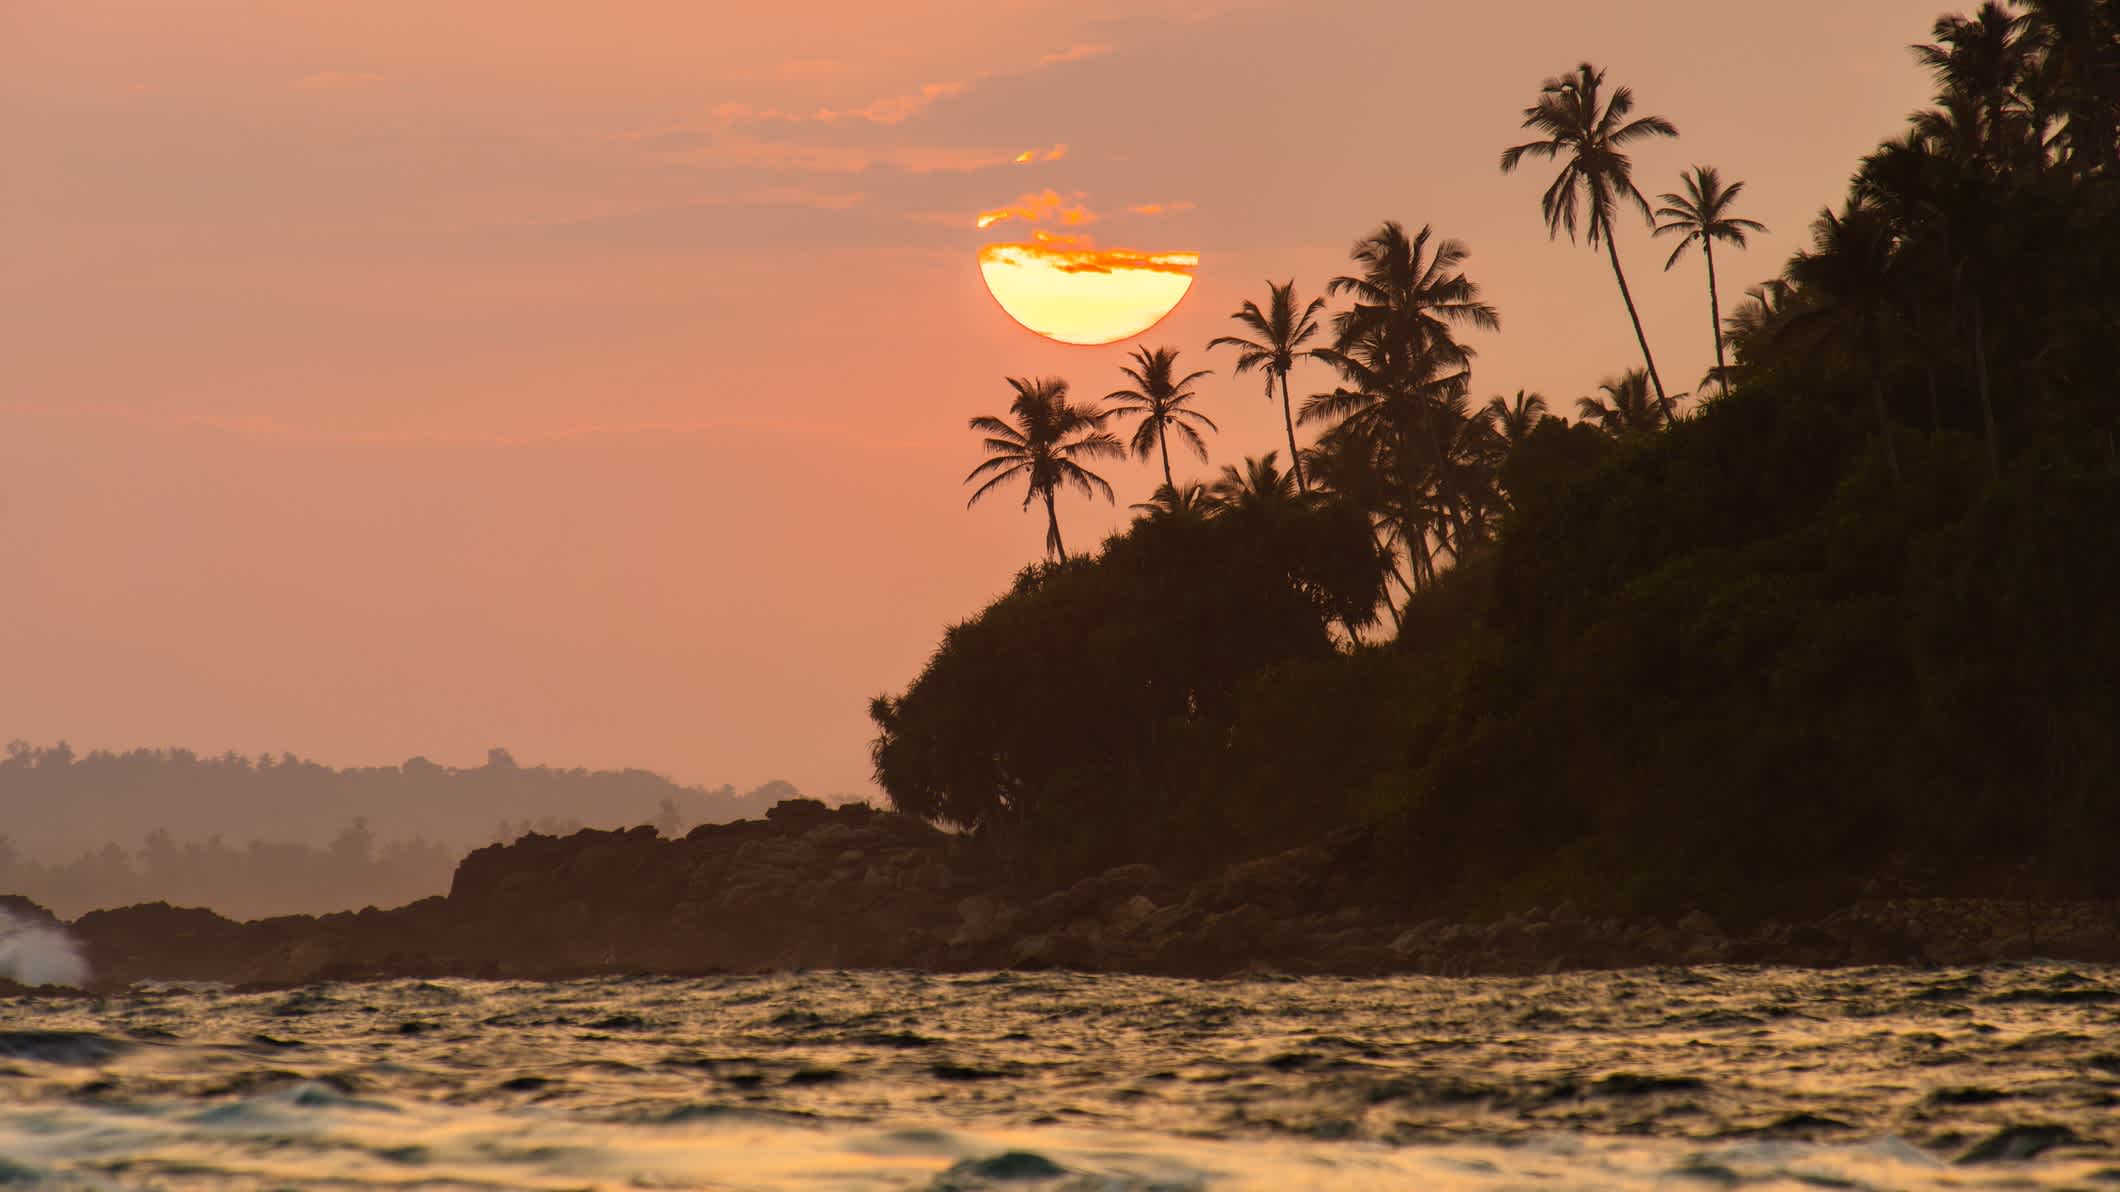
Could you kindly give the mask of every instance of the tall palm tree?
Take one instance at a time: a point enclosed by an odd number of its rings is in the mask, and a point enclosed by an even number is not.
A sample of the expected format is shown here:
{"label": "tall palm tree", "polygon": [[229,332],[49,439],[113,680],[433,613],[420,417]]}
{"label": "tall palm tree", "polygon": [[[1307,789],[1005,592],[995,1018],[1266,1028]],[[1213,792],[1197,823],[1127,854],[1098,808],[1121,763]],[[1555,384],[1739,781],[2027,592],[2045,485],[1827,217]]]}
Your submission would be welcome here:
{"label": "tall palm tree", "polygon": [[1240,353],[1234,372],[1239,375],[1256,368],[1263,372],[1267,399],[1272,400],[1275,382],[1279,382],[1293,470],[1299,489],[1308,492],[1301,452],[1296,442],[1288,376],[1298,355],[1303,353],[1303,346],[1322,330],[1315,317],[1327,306],[1322,297],[1300,307],[1292,279],[1281,286],[1268,281],[1269,303],[1265,312],[1249,299],[1231,317],[1250,330],[1254,338],[1221,335],[1208,343],[1208,351],[1224,346],[1235,347]]}
{"label": "tall palm tree", "polygon": [[[1991,477],[1999,476],[1999,438],[1994,416],[1988,356],[1987,310],[2006,307],[1999,299],[2015,271],[2009,263],[2030,258],[2008,242],[2012,233],[2024,233],[2028,222],[2003,214],[2003,182],[1981,165],[1963,130],[1968,118],[1962,102],[1956,108],[1917,114],[1915,132],[1885,143],[1864,159],[1853,184],[1854,199],[1884,224],[1893,242],[1892,264],[1894,305],[1903,317],[1944,295],[1968,317],[1973,370],[1982,418]],[[1943,343],[1930,343],[1931,350],[1945,350],[1954,333]]]}
{"label": "tall palm tree", "polygon": [[2061,125],[2055,137],[2065,155],[2064,164],[2078,176],[2120,166],[2120,11],[2108,0],[2019,0],[2026,12],[2023,33],[2036,44],[2040,88]]}
{"label": "tall palm tree", "polygon": [[1866,361],[1872,404],[1887,465],[1895,485],[1900,481],[1900,471],[1884,399],[1882,377],[1885,342],[1892,320],[1898,280],[1899,244],[1888,219],[1875,207],[1856,200],[1842,214],[1825,209],[1813,226],[1813,249],[1793,258],[1785,271],[1803,299],[1803,307],[1790,315],[1785,325],[1789,332],[1809,331],[1826,334]]}
{"label": "tall palm tree", "polygon": [[1326,288],[1329,295],[1351,294],[1354,305],[1334,318],[1340,347],[1376,334],[1456,352],[1461,362],[1473,354],[1453,340],[1453,331],[1466,324],[1489,332],[1501,329],[1497,311],[1481,299],[1480,287],[1465,276],[1461,267],[1470,254],[1466,244],[1451,238],[1435,239],[1428,225],[1410,238],[1398,221],[1385,221],[1376,232],[1356,243],[1349,255],[1362,272],[1333,278]]}
{"label": "tall palm tree", "polygon": [[1655,212],[1660,220],[1654,235],[1682,235],[1665,266],[1667,273],[1693,245],[1699,244],[1706,262],[1711,311],[1711,330],[1715,341],[1716,371],[1726,395],[1729,389],[1713,248],[1716,240],[1742,248],[1747,247],[1747,233],[1767,231],[1765,224],[1731,215],[1730,209],[1747,184],[1741,180],[1724,185],[1715,167],[1697,165],[1682,178],[1683,193],[1665,193],[1659,197],[1664,205]]}
{"label": "tall palm tree", "polygon": [[1544,134],[1544,139],[1506,149],[1499,160],[1503,174],[1511,173],[1525,156],[1543,160],[1562,160],[1562,168],[1541,201],[1551,236],[1565,229],[1574,241],[1583,223],[1583,207],[1588,206],[1587,237],[1590,248],[1605,247],[1659,401],[1669,417],[1670,406],[1619,259],[1612,227],[1614,211],[1623,202],[1632,202],[1651,223],[1650,204],[1633,182],[1627,146],[1648,137],[1677,137],[1677,127],[1660,115],[1627,119],[1635,104],[1631,88],[1621,86],[1603,100],[1604,72],[1585,61],[1573,73],[1546,80],[1536,103],[1524,111],[1523,127]]}
{"label": "tall palm tree", "polygon": [[1601,397],[1585,397],[1578,399],[1579,412],[1584,421],[1595,424],[1613,438],[1628,439],[1652,432],[1666,423],[1665,407],[1653,399],[1650,393],[1649,377],[1644,370],[1634,369],[1603,381],[1599,386]]}
{"label": "tall palm tree", "polygon": [[1512,450],[1524,440],[1548,412],[1548,403],[1542,395],[1519,389],[1512,400],[1498,395],[1490,399],[1481,416],[1492,431],[1499,445],[1505,451]]}
{"label": "tall palm tree", "polygon": [[2030,18],[2010,12],[2003,4],[1990,0],[1971,17],[1956,15],[1939,18],[1933,29],[1936,43],[1912,46],[1917,59],[1935,75],[1946,101],[1960,99],[1973,117],[1971,125],[1982,155],[1995,167],[2029,164],[2033,157],[2044,155],[2038,117],[2022,95],[2021,86],[2029,78],[2038,42],[2028,34]]}
{"label": "tall palm tree", "polygon": [[1048,516],[1047,551],[1057,562],[1067,560],[1055,508],[1055,491],[1065,483],[1090,496],[1100,493],[1115,501],[1111,485],[1079,461],[1125,455],[1118,439],[1101,428],[1107,413],[1069,401],[1067,382],[1058,378],[1006,379],[1016,393],[1009,410],[1014,424],[992,416],[971,417],[968,427],[983,434],[987,458],[966,476],[965,483],[986,477],[968,501],[968,508],[1004,482],[1021,476],[1026,483],[1023,509],[1042,498]]}
{"label": "tall palm tree", "polygon": [[1122,366],[1121,371],[1134,382],[1134,388],[1117,390],[1106,396],[1108,417],[1141,419],[1129,446],[1139,460],[1147,460],[1153,450],[1160,450],[1166,485],[1175,488],[1168,452],[1168,435],[1174,429],[1205,463],[1208,453],[1198,428],[1217,431],[1212,419],[1188,406],[1198,396],[1190,386],[1212,373],[1205,369],[1180,377],[1176,376],[1176,349],[1136,347],[1130,357],[1134,364]]}

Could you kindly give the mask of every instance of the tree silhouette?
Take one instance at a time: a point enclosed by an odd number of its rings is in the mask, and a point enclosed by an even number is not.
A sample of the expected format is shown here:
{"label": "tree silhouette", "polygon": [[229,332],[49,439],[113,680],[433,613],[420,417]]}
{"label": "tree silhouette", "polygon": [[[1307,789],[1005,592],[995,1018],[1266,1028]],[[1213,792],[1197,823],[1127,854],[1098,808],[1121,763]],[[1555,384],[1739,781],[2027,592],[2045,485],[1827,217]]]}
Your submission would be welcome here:
{"label": "tree silhouette", "polygon": [[1205,517],[1214,506],[1206,485],[1198,481],[1189,481],[1183,485],[1160,485],[1148,501],[1133,504],[1129,508],[1141,512],[1149,519],[1164,519],[1195,520]]}
{"label": "tree silhouette", "polygon": [[1166,486],[1176,488],[1168,453],[1168,436],[1175,429],[1204,463],[1209,456],[1198,428],[1215,431],[1217,426],[1205,415],[1188,407],[1198,396],[1191,388],[1194,382],[1212,374],[1206,369],[1180,377],[1176,376],[1176,349],[1136,347],[1130,357],[1134,364],[1122,366],[1121,371],[1134,382],[1134,388],[1117,390],[1107,395],[1106,418],[1140,418],[1130,446],[1137,459],[1147,460],[1152,451],[1160,451]]}
{"label": "tree silhouette", "polygon": [[1269,451],[1262,456],[1245,458],[1241,471],[1236,465],[1224,465],[1208,492],[1216,507],[1227,514],[1244,515],[1266,515],[1300,500],[1302,495],[1294,483],[1292,474],[1281,470],[1277,461],[1277,452]]}
{"label": "tree silhouette", "polygon": [[1338,347],[1370,339],[1390,341],[1412,351],[1419,344],[1440,352],[1454,352],[1461,364],[1474,354],[1454,340],[1453,331],[1466,325],[1494,332],[1501,328],[1497,311],[1481,299],[1481,290],[1461,269],[1470,252],[1461,241],[1447,238],[1433,241],[1432,230],[1426,225],[1410,239],[1398,221],[1386,221],[1371,235],[1356,243],[1349,256],[1363,268],[1359,274],[1335,277],[1327,286],[1328,295],[1352,295],[1353,307],[1334,318]]}
{"label": "tree silhouette", "polygon": [[968,427],[985,435],[982,443],[988,457],[966,476],[965,483],[985,478],[967,502],[968,508],[1004,482],[1020,477],[1026,482],[1022,507],[1028,509],[1033,501],[1042,499],[1048,516],[1047,551],[1057,562],[1067,560],[1055,508],[1055,491],[1063,484],[1071,485],[1088,497],[1100,493],[1115,501],[1111,485],[1078,461],[1125,455],[1118,439],[1102,429],[1105,413],[1069,402],[1067,382],[1059,378],[1007,379],[1016,394],[1009,409],[1015,424],[988,415],[971,418]]}
{"label": "tree silhouette", "polygon": [[1577,400],[1582,421],[1593,424],[1615,439],[1628,439],[1653,432],[1667,423],[1664,407],[1651,396],[1647,373],[1636,368],[1604,381],[1599,386],[1601,397],[1585,397]]}
{"label": "tree silhouette", "polygon": [[1628,119],[1635,102],[1631,87],[1617,87],[1607,102],[1601,96],[1606,73],[1585,61],[1573,73],[1546,80],[1536,103],[1525,110],[1522,127],[1543,133],[1546,138],[1506,149],[1499,160],[1503,174],[1512,173],[1524,157],[1562,161],[1562,168],[1540,201],[1552,236],[1565,229],[1573,241],[1584,224],[1584,207],[1587,203],[1587,240],[1592,249],[1604,245],[1659,401],[1670,416],[1670,406],[1618,256],[1613,226],[1613,211],[1622,201],[1634,203],[1647,221],[1652,215],[1649,203],[1632,181],[1632,163],[1624,148],[1646,137],[1677,137],[1677,127],[1660,115]]}
{"label": "tree silhouette", "polygon": [[1725,184],[1714,167],[1697,165],[1682,178],[1683,193],[1665,193],[1659,197],[1664,205],[1655,212],[1660,221],[1654,232],[1657,236],[1678,235],[1682,237],[1664,266],[1667,273],[1694,244],[1699,245],[1706,261],[1712,332],[1715,341],[1716,374],[1726,394],[1729,388],[1713,247],[1718,240],[1742,249],[1747,246],[1747,233],[1767,231],[1763,223],[1729,214],[1732,206],[1746,185],[1742,180]]}
{"label": "tree silhouette", "polygon": [[1785,326],[1790,333],[1824,335],[1866,362],[1870,396],[1887,465],[1896,485],[1901,473],[1883,395],[1884,343],[1893,317],[1899,248],[1888,221],[1875,207],[1854,203],[1841,213],[1825,210],[1813,226],[1813,249],[1794,258],[1787,267],[1788,279],[1799,288],[1805,300],[1805,308],[1791,315]]}
{"label": "tree silhouette", "polygon": [[1548,405],[1544,396],[1519,389],[1512,400],[1498,395],[1490,399],[1481,416],[1492,431],[1500,447],[1506,452],[1521,443],[1548,413]]}
{"label": "tree silhouette", "polygon": [[1264,374],[1266,394],[1270,401],[1278,379],[1291,460],[1298,487],[1307,493],[1309,486],[1304,472],[1301,452],[1295,440],[1295,426],[1288,377],[1297,356],[1303,353],[1303,346],[1321,331],[1315,316],[1327,306],[1323,298],[1314,299],[1299,310],[1293,279],[1279,286],[1269,281],[1269,303],[1265,312],[1249,299],[1231,316],[1251,331],[1253,338],[1221,336],[1209,341],[1208,350],[1224,346],[1237,348],[1240,354],[1234,372],[1239,375],[1256,368]]}

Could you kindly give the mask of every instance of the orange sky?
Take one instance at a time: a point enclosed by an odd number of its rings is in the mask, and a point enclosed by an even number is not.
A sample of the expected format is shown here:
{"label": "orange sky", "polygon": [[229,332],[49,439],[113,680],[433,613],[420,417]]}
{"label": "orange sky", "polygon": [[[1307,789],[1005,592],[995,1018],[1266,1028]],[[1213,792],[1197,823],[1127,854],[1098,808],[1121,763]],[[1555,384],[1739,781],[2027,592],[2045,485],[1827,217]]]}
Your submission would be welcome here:
{"label": "orange sky", "polygon": [[[1115,387],[1126,348],[1052,345],[1009,323],[984,291],[976,250],[1020,223],[979,232],[976,218],[1045,195],[1091,214],[1099,247],[1203,254],[1192,293],[1150,336],[1205,368],[1218,464],[1276,445],[1279,413],[1200,348],[1268,275],[1318,290],[1355,238],[1387,216],[1461,238],[1506,330],[1478,340],[1477,393],[1540,389],[1564,407],[1636,356],[1602,258],[1547,240],[1536,206],[1544,175],[1501,177],[1494,164],[1541,79],[1589,56],[1685,133],[1637,160],[1652,195],[1697,160],[1749,181],[1749,213],[1774,229],[1748,256],[1721,257],[1726,304],[1778,266],[1863,153],[1926,95],[1905,46],[1924,36],[1941,0],[1798,0],[1756,5],[1080,0],[565,4],[542,0],[9,0],[0,19],[0,660],[0,738],[303,753],[331,762],[478,761],[496,744],[527,761],[655,768],[687,780],[748,784],[781,775],[812,791],[868,791],[866,699],[911,678],[948,621],[973,612],[1041,549],[1043,526],[1003,500],[966,512],[960,479],[978,458],[964,418],[1006,407],[1005,375],[1061,374],[1092,397]],[[1664,250],[1630,229],[1621,242],[1665,376],[1689,389],[1712,360],[1698,263],[1661,275]],[[1111,470],[1122,507],[1063,506],[1070,542],[1117,524],[1156,481],[1131,463]]]}

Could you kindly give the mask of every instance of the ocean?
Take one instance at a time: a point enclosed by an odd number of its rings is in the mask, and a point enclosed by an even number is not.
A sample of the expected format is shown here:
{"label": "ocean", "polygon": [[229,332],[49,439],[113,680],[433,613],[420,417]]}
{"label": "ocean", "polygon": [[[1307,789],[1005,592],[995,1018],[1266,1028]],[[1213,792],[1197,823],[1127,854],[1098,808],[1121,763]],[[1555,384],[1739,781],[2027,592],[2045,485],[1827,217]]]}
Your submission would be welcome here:
{"label": "ocean", "polygon": [[1578,973],[1519,979],[1173,979],[1064,973],[833,972],[561,982],[402,981],[259,991],[162,984],[104,997],[18,997],[0,1004],[0,1186],[38,1188],[271,1189],[1145,1189],[2120,1188],[2120,970],[2035,964],[1970,970],[1701,968]]}

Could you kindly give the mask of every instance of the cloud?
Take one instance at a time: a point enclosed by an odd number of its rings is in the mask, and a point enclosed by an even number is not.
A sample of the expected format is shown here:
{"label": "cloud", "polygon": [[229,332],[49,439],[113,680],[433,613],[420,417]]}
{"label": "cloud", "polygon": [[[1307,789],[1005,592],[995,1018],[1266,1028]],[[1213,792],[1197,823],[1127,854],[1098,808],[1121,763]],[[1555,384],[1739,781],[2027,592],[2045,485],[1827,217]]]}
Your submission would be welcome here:
{"label": "cloud", "polygon": [[[964,94],[972,84],[964,81],[928,83],[913,91],[881,97],[857,107],[840,108],[822,107],[806,112],[734,102],[719,104],[709,110],[710,123],[717,127],[726,128],[742,124],[789,123],[837,124],[844,122],[861,122],[885,126],[897,126],[935,104]],[[654,134],[636,134],[634,139],[640,139]]]}
{"label": "cloud", "polygon": [[1107,43],[1085,43],[1072,46],[1064,50],[1043,55],[1039,62],[1044,65],[1054,65],[1090,59],[1107,55],[1113,52],[1114,47]]}
{"label": "cloud", "polygon": [[1197,205],[1189,199],[1167,203],[1149,203],[1130,206],[1125,209],[1130,213],[1145,216],[1153,216],[1188,212],[1196,209]]}
{"label": "cloud", "polygon": [[1078,202],[1085,197],[1080,191],[1066,197],[1049,188],[1041,192],[1024,194],[1008,206],[984,211],[977,216],[976,227],[983,229],[998,223],[1014,220],[1035,224],[1053,220],[1068,226],[1084,226],[1097,220],[1096,214]]}
{"label": "cloud", "polygon": [[1067,155],[1069,147],[1066,143],[1058,143],[1044,150],[1032,149],[1021,152],[1014,159],[1015,164],[1029,164],[1035,162],[1052,162],[1064,159]]}
{"label": "cloud", "polygon": [[373,73],[341,71],[323,71],[306,76],[291,83],[290,89],[315,92],[353,90],[369,87],[385,81],[385,75]]}
{"label": "cloud", "polygon": [[1043,265],[1069,274],[1133,272],[1149,272],[1192,276],[1201,259],[1197,252],[1183,251],[1150,253],[1127,249],[1095,249],[1080,237],[1040,236],[1031,242],[988,245],[981,249],[979,259],[984,264]]}
{"label": "cloud", "polygon": [[47,406],[17,401],[0,401],[0,415],[40,420],[114,424],[147,433],[209,432],[265,446],[336,446],[369,447],[411,446],[516,448],[630,437],[677,439],[736,432],[842,439],[863,447],[889,450],[954,448],[957,444],[902,437],[879,437],[863,429],[843,423],[774,416],[735,416],[474,430],[429,428],[329,428],[295,423],[268,416],[227,416],[160,413],[108,402]]}
{"label": "cloud", "polygon": [[888,167],[907,174],[969,173],[1009,163],[1007,153],[988,149],[906,144],[867,146],[777,140],[738,134],[698,137],[659,133],[658,138],[666,146],[664,155],[669,161],[728,168],[813,173],[861,173],[876,167]]}

